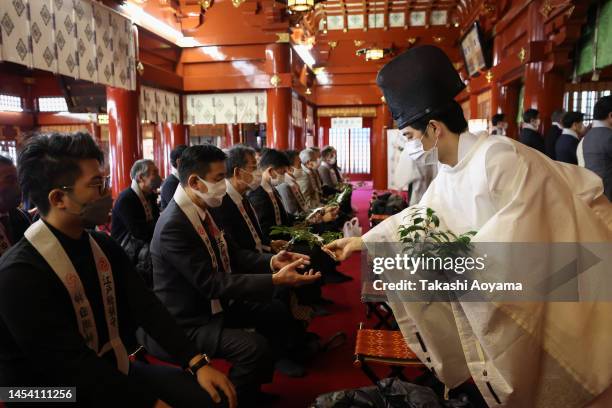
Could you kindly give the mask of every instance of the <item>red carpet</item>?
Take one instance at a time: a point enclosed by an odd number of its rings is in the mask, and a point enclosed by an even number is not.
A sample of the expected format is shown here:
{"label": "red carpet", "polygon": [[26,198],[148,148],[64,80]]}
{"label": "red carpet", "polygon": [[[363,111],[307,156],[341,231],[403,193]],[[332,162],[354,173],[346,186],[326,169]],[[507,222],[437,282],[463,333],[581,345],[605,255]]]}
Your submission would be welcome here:
{"label": "red carpet", "polygon": [[[371,383],[361,370],[353,366],[353,356],[356,332],[360,322],[365,322],[365,307],[360,301],[360,254],[354,254],[351,258],[343,262],[339,270],[353,277],[353,281],[341,284],[324,286],[324,297],[334,300],[335,304],[328,307],[332,315],[314,318],[309,330],[319,334],[324,340],[338,331],[344,331],[347,336],[347,342],[341,347],[327,353],[322,353],[307,367],[308,373],[306,377],[296,379],[276,374],[273,383],[265,387],[265,391],[281,395],[281,400],[274,407],[285,408],[306,408],[313,402],[318,395],[335,390],[371,385]],[[353,207],[357,210],[359,221],[365,233],[369,226],[367,211],[372,191],[370,185],[366,183],[364,187],[358,188],[353,192],[352,199]]]}

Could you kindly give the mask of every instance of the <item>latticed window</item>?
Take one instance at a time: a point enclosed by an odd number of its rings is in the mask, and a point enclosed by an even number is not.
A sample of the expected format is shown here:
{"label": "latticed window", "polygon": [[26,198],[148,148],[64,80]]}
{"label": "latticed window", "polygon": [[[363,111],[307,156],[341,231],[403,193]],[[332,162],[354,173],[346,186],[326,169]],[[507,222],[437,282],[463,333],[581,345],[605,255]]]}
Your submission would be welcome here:
{"label": "latticed window", "polygon": [[582,91],[574,91],[566,92],[564,96],[564,109],[567,111],[574,111],[581,112],[585,115],[584,120],[585,125],[589,125],[593,119],[593,112],[595,103],[603,96],[609,96],[612,92],[609,90],[602,90],[600,91],[588,90]]}
{"label": "latticed window", "polygon": [[0,140],[0,154],[11,159],[15,165],[17,162],[17,157],[16,144],[15,140]]}
{"label": "latticed window", "polygon": [[65,98],[61,97],[39,97],[38,100],[38,107],[40,112],[67,112],[68,110],[67,104]]}
{"label": "latticed window", "polygon": [[22,99],[17,96],[5,94],[0,94],[0,111],[5,111],[22,112]]}
{"label": "latticed window", "polygon": [[349,174],[370,174],[371,170],[371,151],[370,128],[329,128],[329,144],[335,147],[337,151],[337,162],[342,171]]}

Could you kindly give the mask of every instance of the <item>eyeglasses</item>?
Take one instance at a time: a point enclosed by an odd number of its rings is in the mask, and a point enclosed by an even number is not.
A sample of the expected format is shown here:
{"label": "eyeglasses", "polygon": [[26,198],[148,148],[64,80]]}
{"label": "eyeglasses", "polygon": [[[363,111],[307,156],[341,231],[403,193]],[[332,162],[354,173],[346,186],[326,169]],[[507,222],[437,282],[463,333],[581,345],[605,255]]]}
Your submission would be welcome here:
{"label": "eyeglasses", "polygon": [[[102,196],[110,189],[111,183],[111,177],[109,176],[105,176],[100,183],[96,183],[88,185],[87,187],[92,188],[98,188],[98,193]],[[60,188],[64,190],[73,190],[75,186],[61,186]]]}

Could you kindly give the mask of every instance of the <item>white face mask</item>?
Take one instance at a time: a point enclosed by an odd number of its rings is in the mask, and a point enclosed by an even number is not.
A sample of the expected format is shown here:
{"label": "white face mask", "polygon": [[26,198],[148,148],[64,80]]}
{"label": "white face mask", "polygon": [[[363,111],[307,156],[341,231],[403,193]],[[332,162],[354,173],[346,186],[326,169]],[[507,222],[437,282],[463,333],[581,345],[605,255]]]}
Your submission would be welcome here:
{"label": "white face mask", "polygon": [[252,179],[249,183],[247,183],[243,181],[242,182],[246,184],[250,190],[254,190],[258,188],[261,184],[262,177],[262,173],[261,170],[256,170],[251,173],[249,173],[245,170],[241,169],[243,172],[251,175]]}
{"label": "white face mask", "polygon": [[335,156],[334,155],[331,159],[330,157],[329,164],[334,165],[335,165],[337,160]]}
{"label": "white face mask", "polygon": [[210,183],[198,176],[198,179],[206,185],[208,191],[205,193],[200,192],[199,190],[193,189],[194,193],[204,201],[210,208],[215,208],[220,206],[224,197],[226,193],[226,187],[225,178],[215,183]]}
{"label": "white face mask", "polygon": [[287,183],[291,183],[289,184],[295,183],[295,179],[294,175],[287,172],[284,177],[284,181]]}
{"label": "white face mask", "polygon": [[303,175],[303,170],[300,166],[300,168],[294,168],[293,171],[293,177],[295,178],[302,177]]}
{"label": "white face mask", "polygon": [[438,151],[437,144],[438,140],[437,137],[433,148],[431,150],[425,151],[422,142],[422,137],[424,137],[429,127],[428,125],[423,136],[419,139],[411,139],[407,141],[404,147],[411,159],[420,164],[425,165],[434,165],[438,163]]}

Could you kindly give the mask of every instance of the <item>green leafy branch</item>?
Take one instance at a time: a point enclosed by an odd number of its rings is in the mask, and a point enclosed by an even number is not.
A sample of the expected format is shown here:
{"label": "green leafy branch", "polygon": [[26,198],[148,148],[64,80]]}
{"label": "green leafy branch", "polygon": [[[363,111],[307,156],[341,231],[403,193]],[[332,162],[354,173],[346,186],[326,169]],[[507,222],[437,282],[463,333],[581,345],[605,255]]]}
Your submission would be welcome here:
{"label": "green leafy branch", "polygon": [[270,236],[289,236],[288,246],[298,242],[306,242],[310,248],[317,246],[323,246],[335,240],[343,237],[342,232],[337,232],[329,231],[325,232],[320,235],[311,232],[309,227],[300,225],[292,227],[282,226],[273,226],[270,232]]}
{"label": "green leafy branch", "polygon": [[403,220],[407,220],[406,224],[400,225],[398,230],[400,242],[408,244],[404,251],[415,257],[419,256],[447,258],[453,258],[467,255],[472,249],[471,239],[476,233],[476,231],[471,231],[458,235],[448,230],[444,231],[440,230],[440,220],[433,209],[421,207],[414,207],[406,216]]}

